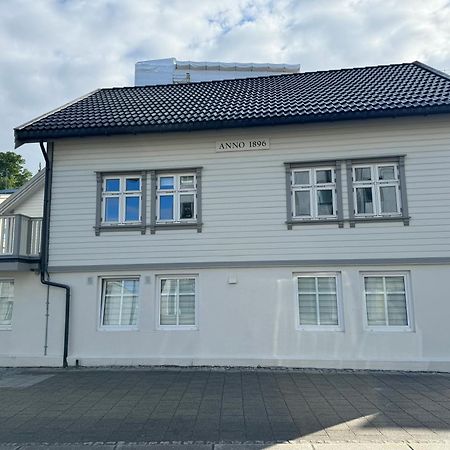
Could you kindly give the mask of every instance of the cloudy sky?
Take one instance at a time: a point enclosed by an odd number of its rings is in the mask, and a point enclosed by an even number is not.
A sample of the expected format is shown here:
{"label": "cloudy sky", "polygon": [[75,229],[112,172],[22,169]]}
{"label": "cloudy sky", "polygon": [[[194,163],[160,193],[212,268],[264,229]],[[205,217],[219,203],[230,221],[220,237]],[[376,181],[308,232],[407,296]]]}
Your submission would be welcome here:
{"label": "cloudy sky", "polygon": [[[34,117],[98,87],[133,85],[134,63],[140,60],[173,57],[184,60],[234,61],[243,62],[301,63],[302,71],[413,61],[418,60],[450,73],[450,0],[157,0],[0,0],[0,151],[13,150],[13,128]],[[26,158],[28,167],[35,172],[40,160],[38,147],[28,144],[16,150]]]}

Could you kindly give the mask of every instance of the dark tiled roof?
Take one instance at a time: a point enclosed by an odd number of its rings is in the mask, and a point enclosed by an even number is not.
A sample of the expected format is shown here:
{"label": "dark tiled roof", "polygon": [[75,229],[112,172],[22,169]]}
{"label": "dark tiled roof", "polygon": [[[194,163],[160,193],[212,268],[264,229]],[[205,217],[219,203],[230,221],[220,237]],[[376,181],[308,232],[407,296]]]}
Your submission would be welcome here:
{"label": "dark tiled roof", "polygon": [[16,141],[18,145],[24,142],[76,136],[118,134],[234,127],[392,116],[450,112],[450,77],[419,62],[401,64],[303,73],[253,78],[205,82],[186,84],[100,89],[57,110],[15,129]]}

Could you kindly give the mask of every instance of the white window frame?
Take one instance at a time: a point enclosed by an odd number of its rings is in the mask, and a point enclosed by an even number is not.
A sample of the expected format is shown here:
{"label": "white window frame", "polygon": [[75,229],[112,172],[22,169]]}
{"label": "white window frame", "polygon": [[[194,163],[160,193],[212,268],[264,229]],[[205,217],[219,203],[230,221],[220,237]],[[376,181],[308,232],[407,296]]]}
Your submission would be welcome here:
{"label": "white window frame", "polygon": [[[166,173],[162,172],[157,174],[156,199],[156,212],[157,216],[156,221],[157,224],[186,223],[197,223],[197,176],[195,172],[175,173]],[[194,201],[194,213],[192,219],[180,219],[180,196],[185,195],[189,195],[193,195]],[[160,196],[173,195],[173,220],[164,220],[160,219]],[[173,189],[160,189],[160,178],[173,177],[174,179],[174,184]],[[180,178],[186,176],[193,177],[194,184],[194,188],[181,188],[180,183]]]}
{"label": "white window frame", "polygon": [[[140,313],[141,295],[141,283],[140,276],[136,275],[126,275],[122,276],[102,276],[98,278],[99,290],[99,312],[100,310],[98,329],[100,331],[135,331],[139,330]],[[136,312],[137,316],[135,325],[103,325],[104,314],[105,296],[105,292],[103,288],[104,281],[122,281],[125,280],[136,280],[138,283],[138,288],[137,299]]]}
{"label": "white window frame", "polygon": [[[297,331],[344,331],[343,303],[342,298],[342,281],[340,272],[295,272],[293,275],[293,286],[295,309],[296,313],[295,315],[296,319],[295,323]],[[298,298],[298,284],[297,280],[302,277],[304,278],[311,277],[319,278],[322,277],[335,277],[336,283],[336,299],[337,303],[338,325],[323,325],[319,324],[313,325],[308,325],[300,324],[300,310]],[[317,294],[316,295],[316,307],[318,307],[318,303]]]}
{"label": "white window frame", "polygon": [[[102,177],[102,197],[101,220],[101,226],[116,225],[134,225],[142,223],[142,201],[143,197],[142,195],[144,187],[142,185],[142,176],[137,174],[135,175],[130,174],[126,175],[106,175]],[[139,220],[126,220],[125,216],[126,210],[126,197],[139,197]],[[119,198],[119,221],[106,221],[106,198]],[[140,191],[126,191],[126,179],[139,179],[140,187]],[[106,192],[106,182],[109,180],[114,180],[119,178],[120,190],[116,192]]]}
{"label": "white window frame", "polygon": [[[319,166],[315,167],[303,167],[293,168],[291,171],[291,201],[292,219],[299,221],[304,220],[308,221],[313,220],[322,220],[337,219],[337,198],[336,175],[336,168],[332,166]],[[317,192],[321,190],[332,190],[333,214],[331,215],[318,215],[318,209]],[[296,216],[295,193],[299,191],[304,191],[309,192],[310,200],[310,215],[308,216],[304,215]],[[332,176],[332,183],[317,183],[317,171],[331,170]],[[295,184],[295,173],[299,172],[308,172],[310,184],[304,185]]]}
{"label": "white window frame", "polygon": [[12,312],[11,323],[9,324],[0,324],[0,331],[11,331],[12,329],[13,320],[14,314],[15,294],[15,280],[11,278],[0,278],[0,282],[12,282],[14,291],[13,292],[12,302],[13,306]]}
{"label": "white window frame", "polygon": [[[402,217],[402,207],[400,189],[400,181],[399,164],[396,162],[381,162],[379,163],[360,163],[352,165],[352,181],[354,209],[354,214],[356,218],[363,217],[363,218],[378,217]],[[381,209],[381,201],[380,188],[382,187],[395,187],[396,191],[397,212],[382,213]],[[373,205],[373,213],[358,213],[357,194],[357,188],[371,188]],[[379,180],[379,168],[394,166],[395,180]],[[371,181],[356,181],[356,169],[360,168],[370,168],[371,172]]]}
{"label": "white window frame", "polygon": [[[412,297],[410,275],[410,271],[385,271],[379,272],[373,271],[375,272],[360,272],[361,293],[363,302],[363,312],[364,316],[363,318],[364,330],[372,332],[410,332],[414,331],[414,321],[412,303]],[[404,278],[405,291],[406,297],[406,310],[408,325],[404,326],[378,325],[369,325],[367,314],[367,304],[365,287],[365,283],[364,281],[365,277],[394,277],[399,276]],[[384,292],[385,298],[385,308],[386,320],[388,320],[387,311],[386,291]]]}
{"label": "white window frame", "polygon": [[[158,330],[167,331],[173,330],[174,331],[193,331],[199,329],[199,321],[198,317],[199,301],[199,274],[172,274],[168,275],[162,274],[157,274],[156,277],[156,283],[155,281],[156,291],[156,327]],[[160,316],[161,310],[161,280],[173,279],[177,280],[184,279],[195,279],[195,325],[162,325]]]}

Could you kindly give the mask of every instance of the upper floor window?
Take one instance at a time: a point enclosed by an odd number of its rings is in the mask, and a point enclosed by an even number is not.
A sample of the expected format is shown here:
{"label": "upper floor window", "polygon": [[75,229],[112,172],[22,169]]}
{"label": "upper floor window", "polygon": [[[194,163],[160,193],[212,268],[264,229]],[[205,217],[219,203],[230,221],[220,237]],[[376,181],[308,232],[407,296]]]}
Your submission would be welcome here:
{"label": "upper floor window", "polygon": [[107,176],[103,177],[102,186],[102,223],[107,224],[134,224],[142,222],[142,180],[140,176],[129,175],[131,176]]}
{"label": "upper floor window", "polygon": [[0,280],[0,329],[10,329],[12,322],[13,306],[14,300],[14,280]]}
{"label": "upper floor window", "polygon": [[392,162],[379,164],[358,164],[352,166],[353,190],[353,196],[355,213],[355,217],[371,217],[394,216],[400,216],[402,212],[400,189],[399,167],[397,163]]}
{"label": "upper floor window", "polygon": [[197,222],[197,179],[196,174],[192,173],[168,174],[158,174],[157,181],[157,222],[164,223],[172,223],[193,222]]}
{"label": "upper floor window", "polygon": [[291,181],[293,218],[298,219],[317,219],[336,218],[336,178],[335,169],[330,167],[320,167],[318,168],[302,168],[292,170]]}

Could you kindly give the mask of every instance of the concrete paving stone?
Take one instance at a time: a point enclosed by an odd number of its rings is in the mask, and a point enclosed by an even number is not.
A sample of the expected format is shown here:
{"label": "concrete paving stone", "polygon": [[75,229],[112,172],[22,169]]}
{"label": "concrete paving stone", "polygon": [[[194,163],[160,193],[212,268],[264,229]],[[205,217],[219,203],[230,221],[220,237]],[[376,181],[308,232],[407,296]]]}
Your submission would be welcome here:
{"label": "concrete paving stone", "polygon": [[449,442],[443,443],[436,443],[431,442],[423,443],[411,443],[409,444],[411,449],[414,450],[448,450],[450,447],[450,440]]}
{"label": "concrete paving stone", "polygon": [[264,444],[218,444],[214,445],[214,450],[261,450],[270,448],[270,450],[315,450],[311,443],[302,443],[300,444],[270,444],[272,445]]}
{"label": "concrete paving stone", "polygon": [[411,448],[408,444],[404,443],[355,443],[348,442],[344,443],[317,443],[313,444],[313,449],[316,450],[411,450]]}

